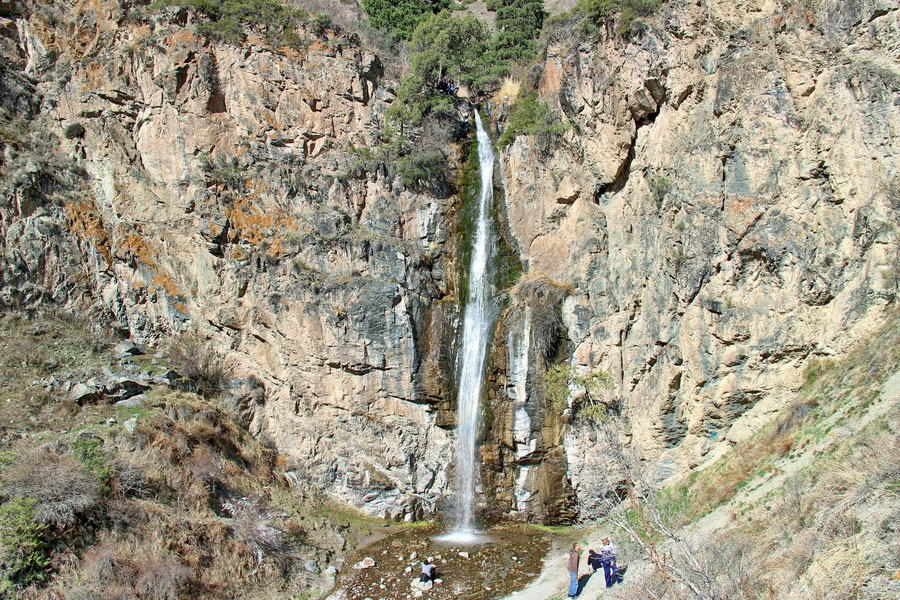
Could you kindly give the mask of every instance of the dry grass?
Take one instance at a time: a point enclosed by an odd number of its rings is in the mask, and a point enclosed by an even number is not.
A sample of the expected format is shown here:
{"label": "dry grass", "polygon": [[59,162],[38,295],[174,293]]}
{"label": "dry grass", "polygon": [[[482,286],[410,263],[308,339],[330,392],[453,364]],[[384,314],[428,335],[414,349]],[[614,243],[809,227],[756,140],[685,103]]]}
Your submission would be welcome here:
{"label": "dry grass", "polygon": [[511,102],[518,96],[521,85],[521,81],[507,77],[503,79],[500,87],[493,97],[492,101],[494,105],[499,106],[504,103]]}
{"label": "dry grass", "polygon": [[[148,598],[281,598],[301,595],[323,582],[301,567],[310,558],[324,567],[350,547],[359,530],[372,524],[333,512],[310,484],[298,491],[289,487],[274,452],[241,427],[230,413],[195,393],[160,387],[153,389],[140,407],[128,409],[110,405],[67,405],[64,399],[30,382],[51,376],[85,379],[113,360],[109,351],[97,347],[89,330],[68,319],[32,320],[18,314],[0,317],[3,380],[0,384],[0,410],[4,419],[0,438],[0,501],[17,495],[33,499],[33,511],[46,527],[38,532],[47,536],[49,564],[44,581],[16,587],[15,597],[106,600]],[[252,509],[229,512],[225,506],[251,498]],[[121,424],[133,417],[138,419],[134,433],[128,434]]]}

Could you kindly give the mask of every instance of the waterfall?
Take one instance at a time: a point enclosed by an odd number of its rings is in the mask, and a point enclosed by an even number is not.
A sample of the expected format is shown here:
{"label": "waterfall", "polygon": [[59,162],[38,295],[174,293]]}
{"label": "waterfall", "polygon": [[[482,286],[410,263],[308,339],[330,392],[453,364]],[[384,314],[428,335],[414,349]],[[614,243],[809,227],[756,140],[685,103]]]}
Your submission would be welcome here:
{"label": "waterfall", "polygon": [[472,244],[467,302],[464,311],[458,391],[458,421],[456,454],[457,476],[456,520],[450,536],[459,541],[474,540],[476,535],[474,519],[474,498],[476,481],[479,475],[476,462],[476,439],[478,432],[480,403],[485,363],[491,327],[491,306],[488,298],[490,267],[490,208],[493,197],[493,171],[494,155],[491,141],[483,126],[480,115],[476,108],[475,115],[481,183],[476,231]]}

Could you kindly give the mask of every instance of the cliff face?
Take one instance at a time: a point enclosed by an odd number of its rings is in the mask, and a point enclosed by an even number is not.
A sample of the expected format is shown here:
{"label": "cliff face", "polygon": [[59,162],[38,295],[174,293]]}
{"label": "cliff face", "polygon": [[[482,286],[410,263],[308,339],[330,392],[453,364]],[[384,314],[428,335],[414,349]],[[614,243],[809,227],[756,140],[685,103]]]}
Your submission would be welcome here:
{"label": "cliff face", "polygon": [[[453,443],[451,400],[456,277],[456,197],[406,188],[379,165],[370,169],[359,149],[373,147],[392,95],[381,60],[350,36],[304,33],[310,43],[301,51],[272,49],[252,34],[243,47],[209,42],[195,33],[192,13],[173,9],[148,17],[124,0],[84,0],[71,3],[0,3],[0,47],[7,62],[0,79],[0,103],[20,119],[4,131],[0,303],[30,309],[49,301],[110,312],[127,333],[144,342],[159,342],[175,331],[197,330],[222,352],[238,378],[257,377],[237,404],[250,428],[272,439],[297,472],[372,513],[411,518],[430,511],[447,488]],[[894,150],[900,115],[898,5],[867,0],[797,4],[761,1],[671,3],[625,38],[608,31],[586,37],[558,24],[540,71],[538,93],[570,123],[562,142],[545,155],[525,136],[500,153],[501,226],[531,275],[545,274],[553,298],[560,289],[561,337],[552,356],[543,348],[548,314],[534,315],[546,303],[533,293],[514,294],[497,330],[492,366],[492,419],[485,433],[485,488],[495,509],[537,519],[571,518],[575,500],[597,493],[586,482],[595,465],[589,439],[548,406],[539,383],[549,363],[568,355],[579,368],[608,370],[627,429],[622,432],[666,477],[711,460],[767,420],[788,392],[797,388],[809,357],[839,354],[878,324],[897,294],[899,175]],[[460,159],[448,135],[447,158],[452,172]],[[501,127],[505,105],[493,109]]]}
{"label": "cliff face", "polygon": [[251,35],[245,47],[210,43],[193,32],[191,13],[173,8],[152,17],[134,17],[132,3],[96,0],[31,8],[19,4],[3,18],[4,48],[13,66],[4,73],[4,86],[21,85],[21,94],[3,94],[7,111],[26,104],[36,141],[7,156],[3,170],[12,181],[1,208],[4,262],[0,276],[4,305],[34,308],[48,298],[75,306],[98,305],[111,312],[133,338],[156,343],[174,332],[196,329],[220,351],[237,376],[258,378],[239,405],[252,431],[269,437],[289,458],[289,465],[349,501],[365,501],[368,511],[393,516],[421,512],[419,494],[439,495],[444,488],[451,450],[449,434],[435,426],[435,407],[449,397],[442,359],[445,323],[452,323],[452,311],[435,302],[448,294],[447,243],[453,199],[412,192],[390,179],[383,168],[364,172],[357,148],[373,147],[390,93],[383,88],[381,60],[348,36],[311,36],[305,51],[273,50]]}
{"label": "cliff face", "polygon": [[[521,137],[501,156],[508,224],[529,271],[544,273],[575,288],[562,307],[573,364],[579,370],[602,368],[613,376],[614,388],[606,398],[621,407],[623,437],[653,463],[660,479],[709,462],[759,428],[802,383],[802,371],[810,357],[839,355],[883,321],[885,308],[897,298],[899,193],[896,136],[899,124],[898,8],[895,2],[673,2],[624,39],[608,31],[578,44],[564,22],[553,35],[539,79],[538,93],[571,123],[563,143],[543,157],[530,139]],[[591,475],[606,468],[597,438],[573,426],[564,442],[569,476],[580,500],[603,491],[591,489]],[[541,442],[542,431],[525,425],[515,449]],[[514,391],[526,371],[509,370],[509,388]],[[527,332],[527,315],[510,327]],[[528,483],[518,483],[515,495],[527,494]]]}

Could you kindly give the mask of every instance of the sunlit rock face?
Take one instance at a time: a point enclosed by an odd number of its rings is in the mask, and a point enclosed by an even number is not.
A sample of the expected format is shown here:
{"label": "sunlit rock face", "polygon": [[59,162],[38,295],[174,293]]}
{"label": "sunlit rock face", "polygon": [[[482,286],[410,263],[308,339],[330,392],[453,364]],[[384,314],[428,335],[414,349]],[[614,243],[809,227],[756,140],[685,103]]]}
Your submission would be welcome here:
{"label": "sunlit rock face", "polygon": [[[619,433],[653,465],[656,478],[670,477],[715,458],[735,442],[748,438],[801,385],[804,365],[813,357],[838,355],[880,323],[897,294],[899,179],[895,134],[899,125],[898,8],[890,3],[824,1],[807,10],[793,2],[677,3],[648,19],[627,38],[604,34],[583,44],[562,32],[550,43],[538,86],[539,94],[570,123],[563,142],[543,156],[532,139],[521,137],[501,155],[508,225],[529,271],[542,272],[574,287],[563,308],[572,365],[579,369],[603,369],[610,373],[626,424]],[[603,451],[571,426],[565,440],[568,475],[580,499]],[[522,380],[514,349],[510,349],[509,380]],[[528,493],[514,478],[510,499]],[[513,430],[523,422],[514,410],[509,419]]]}
{"label": "sunlit rock face", "polygon": [[[445,489],[453,439],[436,424],[438,406],[449,407],[447,343],[456,312],[436,302],[451,292],[449,238],[455,199],[444,193],[417,193],[390,179],[384,167],[368,165],[359,149],[373,147],[392,93],[383,86],[383,62],[351,37],[313,36],[302,51],[272,49],[252,35],[244,47],[211,43],[194,32],[191,13],[171,8],[148,19],[132,17],[128,2],[41,3],[41,11],[25,4],[3,15],[3,48],[10,62],[3,107],[37,119],[52,155],[19,162],[18,185],[5,196],[0,227],[4,238],[3,303],[33,308],[50,299],[73,306],[93,305],[109,311],[130,335],[143,342],[161,342],[174,332],[196,330],[209,339],[239,379],[257,378],[239,406],[252,432],[269,438],[285,454],[288,468],[372,513],[407,519],[427,513]],[[455,154],[448,144],[451,173]]]}
{"label": "sunlit rock face", "polygon": [[[198,37],[191,13],[174,9],[139,19],[125,0],[0,2],[0,105],[33,125],[28,142],[2,156],[0,305],[30,310],[51,304],[112,315],[115,326],[141,342],[159,343],[176,332],[197,330],[234,370],[237,408],[254,434],[269,438],[285,457],[286,470],[373,514],[412,519],[432,513],[452,484],[458,277],[456,224],[460,200],[449,187],[417,192],[404,186],[360,149],[373,148],[394,92],[385,60],[347,36],[303,34],[311,41],[302,51],[273,49],[253,34],[242,48]],[[548,365],[566,359],[577,369],[609,372],[626,442],[645,457],[660,480],[706,463],[755,431],[802,382],[802,370],[811,357],[839,355],[879,324],[897,293],[899,178],[894,140],[900,123],[900,26],[895,2],[823,0],[807,11],[803,3],[714,0],[665,6],[624,37],[607,30],[592,38],[564,31],[551,38],[536,81],[539,96],[562,115],[568,130],[545,154],[528,135],[497,151],[498,231],[519,254],[529,277],[546,276],[563,332],[548,354],[542,302],[512,293],[495,331],[489,362],[479,510],[552,523],[574,519],[600,452],[559,407],[549,409],[541,384]],[[456,173],[462,154],[447,133],[448,173]],[[496,130],[509,107],[484,107]]]}

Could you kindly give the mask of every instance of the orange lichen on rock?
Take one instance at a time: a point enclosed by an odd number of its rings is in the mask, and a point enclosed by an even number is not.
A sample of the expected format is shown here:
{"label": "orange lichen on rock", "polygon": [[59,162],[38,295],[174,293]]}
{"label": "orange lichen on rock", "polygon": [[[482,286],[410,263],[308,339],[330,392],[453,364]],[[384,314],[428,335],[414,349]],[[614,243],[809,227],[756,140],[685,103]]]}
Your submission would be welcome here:
{"label": "orange lichen on rock", "polygon": [[164,291],[169,296],[184,296],[183,292],[176,283],[174,278],[154,257],[149,244],[146,239],[134,230],[127,230],[125,225],[120,225],[116,249],[132,255],[154,272],[151,281],[153,286]]}
{"label": "orange lichen on rock", "polygon": [[266,190],[264,184],[256,180],[249,180],[247,184],[248,192],[243,196],[235,201],[233,205],[226,210],[226,216],[230,222],[234,231],[233,241],[243,240],[259,248],[263,248],[268,255],[275,257],[280,256],[283,251],[283,241],[276,231],[290,230],[294,231],[298,229],[295,218],[282,212],[261,209],[256,203]]}
{"label": "orange lichen on rock", "polygon": [[74,232],[84,239],[92,242],[106,261],[108,266],[112,266],[112,255],[110,247],[110,239],[103,220],[94,203],[88,200],[82,200],[65,204],[65,211],[70,230]]}

